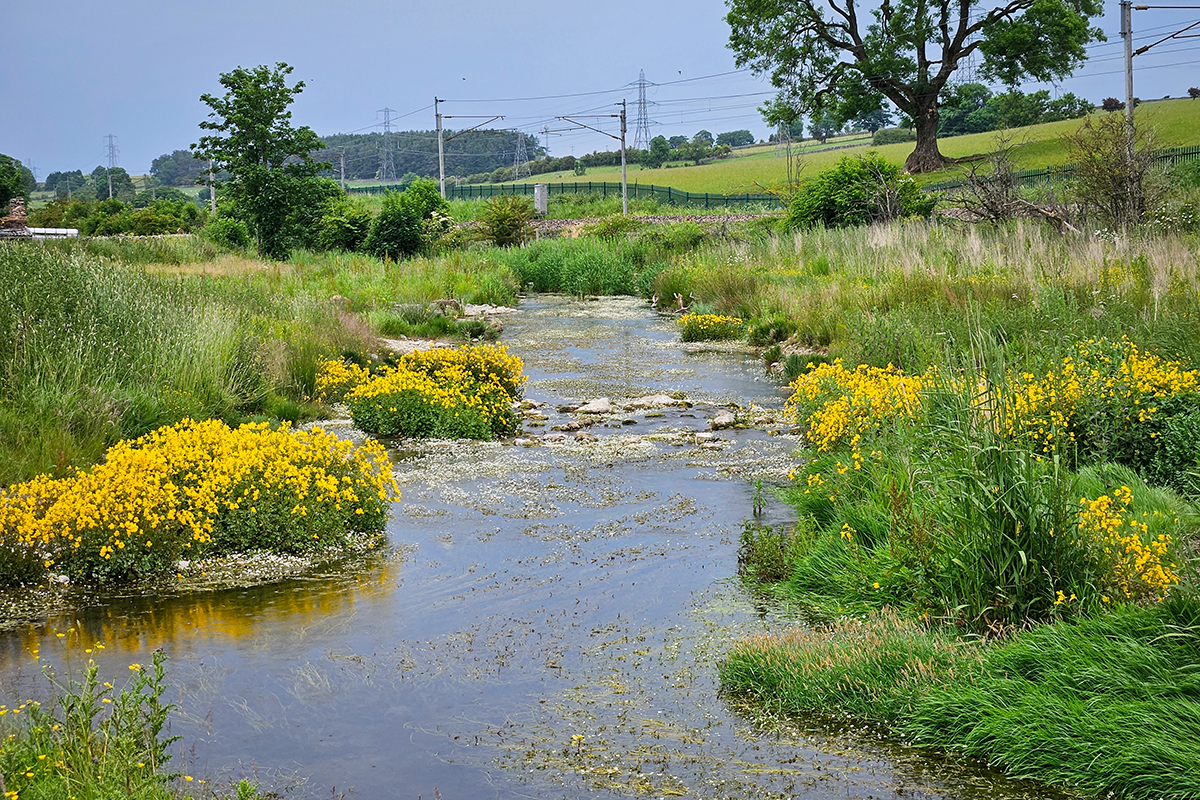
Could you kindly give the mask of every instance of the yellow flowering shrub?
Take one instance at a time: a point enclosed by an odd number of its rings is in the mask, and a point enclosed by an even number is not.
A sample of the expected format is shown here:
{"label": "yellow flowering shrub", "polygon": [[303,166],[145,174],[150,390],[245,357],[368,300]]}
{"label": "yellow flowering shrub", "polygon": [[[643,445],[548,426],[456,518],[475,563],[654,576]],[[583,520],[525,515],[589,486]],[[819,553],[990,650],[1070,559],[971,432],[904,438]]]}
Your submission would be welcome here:
{"label": "yellow flowering shrub", "polygon": [[52,570],[85,581],[138,579],[168,572],[179,558],[262,549],[291,553],[347,544],[353,534],[382,529],[390,502],[398,493],[385,449],[373,441],[359,447],[316,428],[310,431],[272,430],[265,424],[247,424],[233,430],[220,421],[184,422],[158,429],[136,440],[122,441],[107,451],[104,461],[77,475],[55,480],[42,476],[0,491],[0,583],[13,583]]}
{"label": "yellow flowering shrub", "polygon": [[319,362],[316,377],[316,386],[317,398],[322,401],[335,402],[343,400],[350,391],[369,381],[372,376],[367,368],[339,359],[326,359]]}
{"label": "yellow flowering shrub", "polygon": [[793,385],[794,390],[787,404],[788,411],[805,426],[808,440],[819,451],[828,451],[845,439],[850,439],[856,453],[855,468],[859,468],[861,460],[857,445],[863,434],[904,419],[916,418],[921,408],[921,391],[928,379],[920,376],[907,376],[892,366],[883,369],[861,365],[853,370],[847,370],[840,359],[832,363],[823,363],[798,378]]}
{"label": "yellow flowering shrub", "polygon": [[1131,508],[1133,496],[1129,486],[1120,486],[1109,495],[1102,495],[1093,500],[1081,497],[1078,528],[1091,539],[1090,543],[1099,563],[1104,567],[1102,574],[1108,575],[1113,584],[1112,589],[1128,599],[1163,599],[1171,587],[1180,582],[1169,554],[1171,536],[1162,533],[1149,540],[1147,523],[1138,519]]}
{"label": "yellow flowering shrub", "polygon": [[489,439],[515,430],[516,418],[512,405],[520,396],[524,379],[522,361],[497,345],[477,345],[417,352],[403,357],[395,368],[349,391],[345,399],[356,425],[362,430],[379,435],[424,437]]}
{"label": "yellow flowering shrub", "polygon": [[681,329],[681,339],[685,342],[716,340],[727,340],[739,338],[743,331],[743,321],[739,318],[720,315],[702,314],[689,314],[684,315],[678,319],[677,323]]}

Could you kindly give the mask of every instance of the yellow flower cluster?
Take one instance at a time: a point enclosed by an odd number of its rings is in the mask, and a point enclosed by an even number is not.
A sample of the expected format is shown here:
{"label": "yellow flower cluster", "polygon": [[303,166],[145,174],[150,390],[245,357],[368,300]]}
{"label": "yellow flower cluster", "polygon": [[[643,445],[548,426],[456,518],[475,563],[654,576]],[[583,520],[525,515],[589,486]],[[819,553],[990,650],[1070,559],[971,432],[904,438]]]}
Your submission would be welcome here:
{"label": "yellow flower cluster", "polygon": [[[197,555],[222,547],[222,536],[249,547],[267,545],[292,551],[339,541],[349,532],[381,528],[388,504],[398,493],[385,449],[373,442],[357,447],[319,429],[297,432],[252,423],[233,429],[218,421],[186,421],[110,447],[103,461],[86,472],[59,479],[40,476],[0,492],[0,556],[0,563],[33,564],[40,572],[54,567],[70,576],[93,580],[138,578],[167,571],[184,551]],[[231,519],[250,531],[230,529]],[[0,570],[0,583],[13,580]]]}
{"label": "yellow flower cluster", "polygon": [[343,400],[350,391],[370,380],[372,376],[367,368],[342,360],[327,359],[319,362],[316,380],[316,388],[318,400],[335,402]]}
{"label": "yellow flower cluster", "polygon": [[1113,491],[1112,496],[1102,495],[1094,500],[1082,498],[1080,502],[1079,529],[1090,537],[1101,563],[1107,567],[1116,588],[1127,598],[1148,598],[1162,599],[1173,585],[1179,582],[1175,564],[1169,561],[1170,535],[1160,534],[1148,542],[1148,525],[1135,517],[1130,507],[1132,503],[1132,492],[1128,486],[1122,486]]}
{"label": "yellow flower cluster", "polygon": [[344,397],[357,426],[371,433],[391,435],[485,438],[510,431],[516,425],[512,405],[520,396],[525,377],[521,360],[508,354],[503,346],[479,345],[423,351],[404,356],[396,367],[351,389]]}
{"label": "yellow flower cluster", "polygon": [[847,370],[840,359],[832,363],[820,364],[796,380],[793,393],[787,404],[789,413],[806,424],[808,441],[820,451],[827,451],[849,436],[854,451],[853,464],[855,469],[860,469],[862,459],[857,446],[863,434],[899,420],[917,417],[921,407],[921,391],[928,378],[919,376],[906,376],[890,365],[883,369],[860,365],[853,371]]}
{"label": "yellow flower cluster", "polygon": [[714,340],[726,340],[738,338],[741,334],[743,327],[743,321],[739,318],[721,315],[701,314],[689,314],[682,315],[677,322],[681,329],[681,338],[684,342]]}

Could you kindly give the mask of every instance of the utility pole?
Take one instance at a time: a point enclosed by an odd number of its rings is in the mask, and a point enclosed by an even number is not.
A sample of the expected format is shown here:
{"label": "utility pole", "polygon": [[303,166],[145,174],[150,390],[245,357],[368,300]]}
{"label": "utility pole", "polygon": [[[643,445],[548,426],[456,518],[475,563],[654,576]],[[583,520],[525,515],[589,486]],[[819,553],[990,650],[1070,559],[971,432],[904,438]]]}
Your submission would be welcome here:
{"label": "utility pole", "polygon": [[1127,162],[1132,165],[1134,157],[1135,134],[1133,116],[1134,105],[1133,66],[1132,0],[1120,0],[1121,24],[1121,34],[1123,38],[1124,49],[1125,83],[1126,100],[1125,105]]}
{"label": "utility pole", "polygon": [[646,98],[646,87],[652,84],[645,80],[644,70],[639,70],[639,80],[635,84],[638,88],[639,95],[637,105],[637,116],[635,124],[635,135],[633,145],[635,149],[649,149],[651,140],[650,133],[650,126],[651,122],[648,116],[647,108],[649,104]]}
{"label": "utility pole", "polygon": [[439,183],[441,198],[446,199],[445,182],[444,151],[442,116],[439,109],[441,100],[435,96],[435,100],[434,104],[435,110],[438,150],[439,170]]}
{"label": "utility pole", "polygon": [[386,107],[376,112],[384,114],[383,131],[383,149],[381,159],[380,178],[382,183],[386,184],[388,180],[396,181],[395,168],[392,158],[391,135],[391,115],[395,110]]}
{"label": "utility pole", "polygon": [[210,205],[211,213],[215,215],[216,213],[215,190],[213,163],[211,157],[208,161],[208,186],[210,194]]}
{"label": "utility pole", "polygon": [[112,185],[111,170],[116,166],[116,159],[119,152],[119,148],[116,144],[116,137],[110,133],[106,138],[107,142],[108,160],[108,166],[106,171],[108,186],[108,195],[109,199],[113,199],[113,189]]}
{"label": "utility pole", "polygon": [[622,212],[623,216],[628,216],[627,181],[626,148],[626,134],[627,130],[626,121],[626,102],[623,98],[621,105],[620,120],[621,166],[622,188]]}
{"label": "utility pole", "polygon": [[[444,102],[435,96],[435,112],[438,142],[439,164],[439,182],[442,199],[446,198],[445,187],[444,143],[464,134],[482,127],[490,122],[504,119],[504,115],[496,115],[492,116],[480,115],[454,116],[441,114],[439,110],[439,103]],[[469,128],[459,131],[448,137],[444,137],[443,126],[443,120],[452,118],[469,119],[484,119],[484,121]]]}
{"label": "utility pole", "polygon": [[596,115],[589,115],[589,117],[616,118],[620,119],[620,136],[616,135],[580,121],[579,118],[561,115],[556,118],[572,123],[579,127],[562,130],[576,130],[583,128],[597,132],[614,139],[619,140],[621,147],[622,187],[622,214],[628,216],[627,182],[626,145],[626,101],[622,100],[620,114]]}

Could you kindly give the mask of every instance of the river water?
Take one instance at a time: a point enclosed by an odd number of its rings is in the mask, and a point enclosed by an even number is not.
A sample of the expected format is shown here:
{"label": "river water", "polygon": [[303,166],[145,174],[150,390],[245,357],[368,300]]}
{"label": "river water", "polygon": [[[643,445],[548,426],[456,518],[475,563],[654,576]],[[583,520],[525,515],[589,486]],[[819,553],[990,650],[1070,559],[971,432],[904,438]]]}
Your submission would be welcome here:
{"label": "river water", "polygon": [[[774,416],[785,398],[754,359],[735,347],[688,348],[671,324],[634,299],[580,301],[545,295],[528,299],[505,322],[504,342],[527,366],[526,398],[547,404],[525,433],[531,439],[575,417],[557,407],[603,396],[615,402],[657,392],[684,391],[694,406],[617,414],[588,429],[598,440],[536,444],[429,442],[393,451],[402,492],[387,529],[395,551],[322,574],[246,590],[114,598],[63,617],[0,634],[0,701],[46,694],[31,648],[58,665],[85,659],[76,643],[105,642],[97,657],[104,674],[121,676],[159,647],[167,652],[175,714],[170,728],[187,746],[173,767],[217,780],[248,774],[295,797],[430,798],[579,798],[684,796],[694,798],[1047,798],[1046,790],[1000,778],[984,769],[905,748],[836,718],[779,720],[719,694],[716,665],[737,637],[798,622],[756,603],[736,578],[737,537],[753,510],[756,487],[785,481],[797,442]],[[718,408],[729,403],[760,408],[754,428],[720,431],[717,441],[696,440]],[[791,519],[786,507],[768,498],[764,521],[781,525]]]}

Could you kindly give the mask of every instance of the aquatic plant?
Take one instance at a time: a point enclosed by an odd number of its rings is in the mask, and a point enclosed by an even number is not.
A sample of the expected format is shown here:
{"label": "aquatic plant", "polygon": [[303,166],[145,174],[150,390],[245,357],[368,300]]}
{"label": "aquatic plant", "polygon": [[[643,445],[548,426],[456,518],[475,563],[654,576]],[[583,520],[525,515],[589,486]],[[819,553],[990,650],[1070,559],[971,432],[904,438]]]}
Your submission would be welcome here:
{"label": "aquatic plant", "polygon": [[291,431],[286,426],[273,430],[266,424],[245,424],[233,430],[220,421],[185,421],[112,446],[101,463],[79,474],[57,479],[43,475],[0,491],[0,585],[35,580],[52,571],[74,580],[99,582],[141,579],[170,573],[179,559],[264,549],[288,554],[347,545],[357,536],[381,529],[397,489],[385,450],[373,441],[358,447],[321,430]]}

